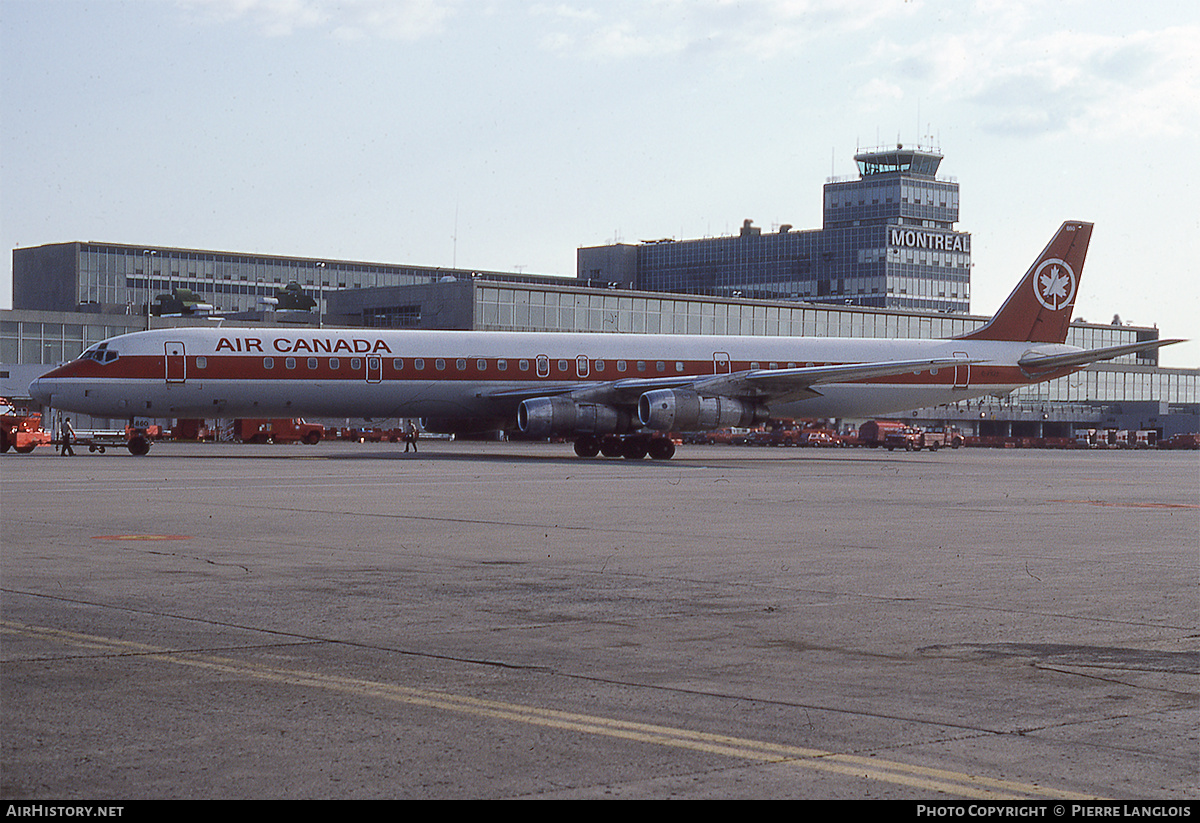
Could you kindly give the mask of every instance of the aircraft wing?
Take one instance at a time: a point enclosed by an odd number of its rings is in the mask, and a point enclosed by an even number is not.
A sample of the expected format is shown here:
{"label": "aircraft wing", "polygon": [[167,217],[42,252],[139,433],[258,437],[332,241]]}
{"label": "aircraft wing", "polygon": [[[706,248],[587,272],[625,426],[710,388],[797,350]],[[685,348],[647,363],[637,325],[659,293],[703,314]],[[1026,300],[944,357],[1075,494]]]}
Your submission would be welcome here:
{"label": "aircraft wing", "polygon": [[1061,352],[1032,350],[1024,355],[1018,360],[1018,364],[1026,374],[1030,375],[1079,366],[1110,359],[1128,354],[1146,351],[1179,342],[1185,342],[1181,338],[1149,341],[1090,350]]}
{"label": "aircraft wing", "polygon": [[849,382],[972,364],[981,361],[962,358],[933,358],[901,361],[889,361],[776,369],[756,369],[717,375],[652,378],[629,378],[596,384],[576,384],[564,383],[499,392],[491,396],[518,399],[527,399],[540,396],[563,396],[579,402],[618,404],[635,404],[642,393],[659,389],[680,388],[689,389],[702,396],[713,397],[719,396],[775,402],[790,401],[820,395],[812,386],[830,383]]}

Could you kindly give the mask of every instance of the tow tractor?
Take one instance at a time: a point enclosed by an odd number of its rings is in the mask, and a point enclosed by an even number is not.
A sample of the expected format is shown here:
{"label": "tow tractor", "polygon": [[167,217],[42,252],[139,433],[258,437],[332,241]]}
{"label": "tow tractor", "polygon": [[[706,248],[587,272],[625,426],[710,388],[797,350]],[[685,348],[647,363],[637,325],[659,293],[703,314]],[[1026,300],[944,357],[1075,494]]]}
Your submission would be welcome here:
{"label": "tow tractor", "polygon": [[0,397],[0,452],[7,453],[11,447],[16,453],[25,454],[32,452],[38,445],[51,443],[51,434],[41,428],[41,413],[17,410],[9,399]]}

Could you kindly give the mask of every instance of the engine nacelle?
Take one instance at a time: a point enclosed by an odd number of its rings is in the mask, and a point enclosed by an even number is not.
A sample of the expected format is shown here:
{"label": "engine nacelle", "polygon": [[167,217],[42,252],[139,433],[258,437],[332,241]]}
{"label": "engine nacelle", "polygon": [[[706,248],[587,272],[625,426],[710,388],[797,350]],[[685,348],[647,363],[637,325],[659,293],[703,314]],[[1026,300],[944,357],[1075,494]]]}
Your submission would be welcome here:
{"label": "engine nacelle", "polygon": [[536,437],[548,437],[558,435],[570,436],[580,434],[606,434],[627,432],[633,428],[631,414],[603,404],[577,403],[566,398],[552,397],[526,399],[518,407],[517,418],[518,427],[521,432]]}
{"label": "engine nacelle", "polygon": [[766,421],[768,416],[766,407],[760,404],[724,397],[705,397],[686,390],[663,389],[644,393],[639,399],[638,412],[641,424],[657,431],[703,431],[728,427],[751,427]]}

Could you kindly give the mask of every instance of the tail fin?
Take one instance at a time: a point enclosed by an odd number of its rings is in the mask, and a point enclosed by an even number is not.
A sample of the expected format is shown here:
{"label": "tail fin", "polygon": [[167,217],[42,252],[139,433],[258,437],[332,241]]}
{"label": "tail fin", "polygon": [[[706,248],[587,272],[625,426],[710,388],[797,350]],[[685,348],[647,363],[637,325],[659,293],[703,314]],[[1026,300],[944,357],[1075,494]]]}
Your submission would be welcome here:
{"label": "tail fin", "polygon": [[1081,274],[1093,227],[1091,223],[1069,221],[1064,223],[993,318],[984,326],[959,338],[964,339],[1061,343],[1065,342]]}

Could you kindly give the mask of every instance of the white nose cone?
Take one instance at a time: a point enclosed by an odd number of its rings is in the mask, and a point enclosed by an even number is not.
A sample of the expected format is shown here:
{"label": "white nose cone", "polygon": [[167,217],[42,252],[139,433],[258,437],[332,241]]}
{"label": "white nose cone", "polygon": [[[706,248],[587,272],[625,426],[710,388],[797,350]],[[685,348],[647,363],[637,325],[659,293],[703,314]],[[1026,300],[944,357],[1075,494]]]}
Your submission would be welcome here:
{"label": "white nose cone", "polygon": [[52,390],[51,381],[44,380],[43,378],[37,378],[29,386],[30,397],[43,406],[51,406]]}

